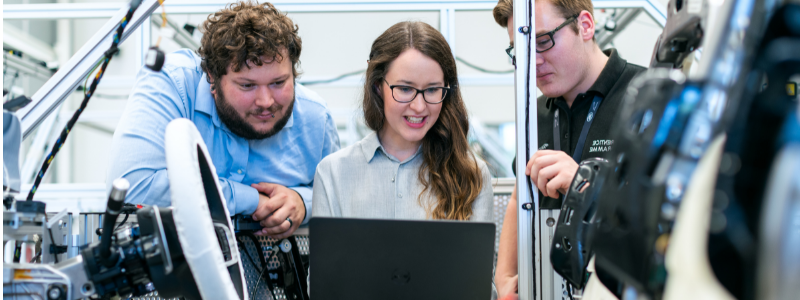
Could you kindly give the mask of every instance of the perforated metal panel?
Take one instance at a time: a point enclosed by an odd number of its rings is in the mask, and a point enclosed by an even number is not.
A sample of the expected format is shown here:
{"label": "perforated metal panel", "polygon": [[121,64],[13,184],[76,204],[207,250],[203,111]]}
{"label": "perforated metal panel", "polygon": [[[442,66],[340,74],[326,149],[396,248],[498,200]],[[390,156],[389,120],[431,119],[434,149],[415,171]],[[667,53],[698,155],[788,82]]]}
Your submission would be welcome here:
{"label": "perforated metal panel", "polygon": [[159,297],[157,292],[152,292],[140,297],[136,297],[130,298],[128,299],[135,300],[179,300],[179,298],[177,298],[163,299]]}
{"label": "perforated metal panel", "polygon": [[[258,300],[263,299],[273,299],[263,279],[259,280],[259,274],[258,269],[262,267],[256,251],[261,250],[265,258],[269,258],[273,248],[277,250],[277,245],[279,241],[265,237],[257,237],[259,244],[259,249],[254,245],[250,239],[241,237],[237,239],[241,241],[248,251],[240,248],[241,259],[245,270],[245,278],[248,287],[250,298]],[[495,249],[495,259],[504,218],[510,196],[510,194],[495,194],[494,198],[493,221],[496,226]],[[307,235],[295,235],[296,241],[301,255],[305,256],[309,255],[309,239]],[[268,261],[268,270],[273,270],[280,267],[278,258],[275,256]],[[144,296],[131,299],[140,300],[162,300],[156,292]],[[286,299],[283,289],[276,287],[274,292],[277,299]]]}
{"label": "perforated metal panel", "polygon": [[[263,278],[258,278],[262,275],[257,271],[261,266],[257,252],[259,250],[263,253],[265,258],[269,258],[268,264],[268,270],[273,270],[280,267],[279,260],[277,254],[270,258],[272,251],[280,251],[277,246],[279,241],[265,237],[257,237],[260,249],[256,249],[251,240],[246,238],[238,238],[248,250],[240,249],[240,251],[245,272],[245,279],[252,299],[273,299],[269,290]],[[307,236],[296,236],[295,237],[301,255],[305,256],[309,254],[309,242]],[[273,291],[277,299],[287,299],[282,288],[276,287]],[[251,259],[248,255],[252,255]]]}
{"label": "perforated metal panel", "polygon": [[493,222],[495,223],[496,227],[495,252],[498,251],[500,235],[502,228],[506,210],[511,194],[495,194],[494,197]]}

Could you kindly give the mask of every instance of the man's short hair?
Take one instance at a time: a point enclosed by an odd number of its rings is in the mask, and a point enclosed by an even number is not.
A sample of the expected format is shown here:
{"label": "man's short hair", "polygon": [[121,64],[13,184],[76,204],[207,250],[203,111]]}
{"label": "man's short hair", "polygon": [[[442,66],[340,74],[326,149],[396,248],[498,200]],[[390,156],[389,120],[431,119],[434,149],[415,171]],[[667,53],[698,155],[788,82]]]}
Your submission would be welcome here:
{"label": "man's short hair", "polygon": [[265,62],[262,57],[278,62],[285,58],[281,53],[281,49],[286,49],[292,65],[292,70],[295,77],[299,75],[297,69],[302,46],[302,41],[298,34],[298,28],[290,18],[269,3],[260,3],[249,1],[230,4],[223,9],[209,16],[202,26],[203,34],[201,45],[197,52],[202,59],[201,67],[207,74],[209,81],[217,82],[218,79],[227,74],[227,69],[229,65],[235,73],[252,63],[261,67]]}
{"label": "man's short hair", "polygon": [[509,18],[511,18],[513,14],[513,0],[499,0],[497,4],[493,10],[493,14],[495,21],[502,27],[506,29]]}
{"label": "man's short hair", "polygon": [[[593,11],[594,12],[593,4],[591,0],[535,0],[538,1],[548,1],[555,7],[556,7],[564,18],[568,18],[580,14],[580,12],[584,10],[590,13],[594,19]],[[497,23],[502,27],[507,27],[508,20],[513,14],[513,0],[499,0],[493,11],[493,15]],[[573,22],[568,26],[577,34],[579,30],[577,22]]]}

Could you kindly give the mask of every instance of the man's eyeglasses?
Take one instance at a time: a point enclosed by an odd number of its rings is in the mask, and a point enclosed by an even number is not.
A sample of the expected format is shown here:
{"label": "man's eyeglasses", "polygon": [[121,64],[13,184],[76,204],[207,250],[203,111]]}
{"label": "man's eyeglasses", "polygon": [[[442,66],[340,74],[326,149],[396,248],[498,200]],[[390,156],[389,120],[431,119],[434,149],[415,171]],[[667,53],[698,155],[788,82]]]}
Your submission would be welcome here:
{"label": "man's eyeglasses", "polygon": [[[577,19],[578,15],[576,15],[569,18],[564,22],[553,30],[549,32],[541,34],[536,37],[536,52],[541,53],[546,51],[554,47],[555,43],[553,37],[555,33],[568,24]],[[512,61],[512,63],[514,66],[516,61],[514,53],[514,46],[512,45],[505,49],[505,51]]]}
{"label": "man's eyeglasses", "polygon": [[568,24],[577,19],[578,15],[574,15],[553,30],[536,36],[536,52],[541,53],[546,51],[554,47],[555,43],[554,42],[554,34]]}
{"label": "man's eyeglasses", "polygon": [[511,59],[512,61],[512,65],[516,66],[515,61],[516,63],[514,52],[514,46],[512,45],[505,49],[505,51]]}
{"label": "man's eyeglasses", "polygon": [[423,89],[417,89],[411,86],[399,85],[391,85],[384,78],[385,81],[392,91],[392,95],[394,100],[400,103],[408,103],[413,101],[420,92],[423,96],[423,100],[430,104],[438,104],[442,102],[450,88],[446,87],[430,87]]}

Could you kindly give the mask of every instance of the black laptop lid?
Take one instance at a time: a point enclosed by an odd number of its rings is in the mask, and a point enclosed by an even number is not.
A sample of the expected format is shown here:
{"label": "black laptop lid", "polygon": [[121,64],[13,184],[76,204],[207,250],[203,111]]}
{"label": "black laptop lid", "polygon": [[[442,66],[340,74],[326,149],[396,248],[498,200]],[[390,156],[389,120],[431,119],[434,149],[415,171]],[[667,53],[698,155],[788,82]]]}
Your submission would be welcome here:
{"label": "black laptop lid", "polygon": [[323,218],[315,217],[310,220],[310,233],[311,279],[310,286],[312,299],[346,299],[350,300],[399,299],[474,299],[485,300],[491,298],[492,268],[494,253],[495,227],[493,223],[442,221],[417,221]]}

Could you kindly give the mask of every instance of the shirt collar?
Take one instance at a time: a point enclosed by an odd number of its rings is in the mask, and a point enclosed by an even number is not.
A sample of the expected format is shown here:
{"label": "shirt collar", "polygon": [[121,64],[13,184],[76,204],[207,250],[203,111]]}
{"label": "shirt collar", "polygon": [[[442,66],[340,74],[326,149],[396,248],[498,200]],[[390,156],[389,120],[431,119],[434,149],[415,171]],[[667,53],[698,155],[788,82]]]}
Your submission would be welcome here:
{"label": "shirt collar", "polygon": [[196,97],[195,110],[206,114],[210,116],[214,125],[219,128],[222,125],[216,110],[215,101],[210,91],[210,85],[207,74],[203,72],[202,78],[199,83],[196,92]]}
{"label": "shirt collar", "polygon": [[[609,58],[606,64],[597,79],[589,89],[586,94],[591,93],[595,93],[601,96],[606,97],[621,76],[627,63],[628,62],[620,57],[617,50],[613,48],[602,51]],[[551,103],[558,100],[565,101],[563,96],[555,98],[548,98],[546,104],[549,109]],[[572,106],[575,107],[581,95],[578,96]]]}
{"label": "shirt collar", "polygon": [[618,80],[622,75],[627,62],[619,56],[618,51],[613,48],[603,51],[609,58],[606,64],[594,84],[590,87],[589,92],[595,92],[606,97]]}
{"label": "shirt collar", "polygon": [[371,162],[371,161],[379,150],[385,154],[390,160],[397,161],[401,164],[408,162],[412,160],[419,155],[422,145],[418,148],[416,153],[402,162],[399,162],[395,157],[388,153],[385,149],[381,144],[378,136],[376,132],[372,132],[364,138],[361,142],[361,148],[367,163]]}
{"label": "shirt collar", "polygon": [[[195,110],[202,112],[210,116],[214,125],[214,126],[223,128],[228,131],[227,126],[221,123],[216,107],[215,100],[210,91],[210,85],[207,74],[203,72],[202,80],[199,82],[196,93],[196,99]],[[294,117],[297,112],[298,107],[297,98],[298,86],[295,84],[295,101],[292,113],[289,118],[286,124],[282,130],[293,127]]]}

